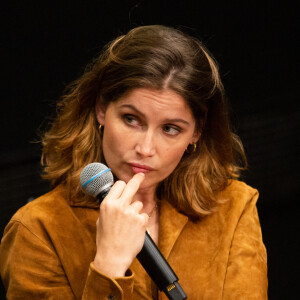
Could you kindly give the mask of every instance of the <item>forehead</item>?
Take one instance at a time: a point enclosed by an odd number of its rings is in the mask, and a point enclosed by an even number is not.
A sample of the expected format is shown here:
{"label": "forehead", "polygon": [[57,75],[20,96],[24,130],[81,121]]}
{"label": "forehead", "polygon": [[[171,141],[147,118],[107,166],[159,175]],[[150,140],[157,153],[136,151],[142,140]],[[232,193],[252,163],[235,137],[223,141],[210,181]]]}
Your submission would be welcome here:
{"label": "forehead", "polygon": [[131,91],[123,96],[115,102],[116,107],[126,107],[128,104],[133,106],[144,112],[151,111],[152,113],[161,114],[165,113],[170,114],[174,114],[188,117],[192,117],[192,113],[189,106],[183,97],[172,90],[169,89],[161,91],[152,89],[143,88],[139,88]]}

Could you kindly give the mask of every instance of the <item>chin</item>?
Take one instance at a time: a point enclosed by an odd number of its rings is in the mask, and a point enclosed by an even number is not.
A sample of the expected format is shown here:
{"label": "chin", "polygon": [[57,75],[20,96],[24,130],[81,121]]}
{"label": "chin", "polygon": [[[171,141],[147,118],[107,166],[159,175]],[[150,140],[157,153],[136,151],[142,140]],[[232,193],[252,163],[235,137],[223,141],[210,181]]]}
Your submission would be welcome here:
{"label": "chin", "polygon": [[133,171],[131,174],[128,172],[124,173],[126,172],[120,172],[118,171],[114,172],[112,168],[112,172],[117,179],[118,180],[124,181],[127,184],[130,179],[134,176],[134,175]]}

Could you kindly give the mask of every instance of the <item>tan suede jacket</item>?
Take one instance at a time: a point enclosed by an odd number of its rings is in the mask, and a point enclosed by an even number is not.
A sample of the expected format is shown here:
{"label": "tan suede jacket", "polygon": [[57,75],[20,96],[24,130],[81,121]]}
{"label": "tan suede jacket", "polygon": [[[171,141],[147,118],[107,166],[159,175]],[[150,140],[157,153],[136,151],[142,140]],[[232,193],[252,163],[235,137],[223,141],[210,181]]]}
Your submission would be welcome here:
{"label": "tan suede jacket", "polygon": [[[130,299],[167,299],[165,295],[158,291],[137,260],[134,261],[125,277],[112,279],[95,270],[92,263],[96,250],[95,239],[96,231],[95,224],[99,214],[99,204],[82,202],[70,203],[65,199],[63,186],[59,186],[49,193],[22,207],[12,218],[5,230],[0,249],[0,264],[2,280],[7,290],[7,299],[53,299],[57,300],[80,299]],[[258,192],[242,182],[234,181],[222,194],[229,200],[221,205],[218,211],[195,222],[177,211],[167,201],[162,201],[160,211],[159,247],[179,278],[179,282],[190,299],[267,299],[267,259],[256,207]]]}

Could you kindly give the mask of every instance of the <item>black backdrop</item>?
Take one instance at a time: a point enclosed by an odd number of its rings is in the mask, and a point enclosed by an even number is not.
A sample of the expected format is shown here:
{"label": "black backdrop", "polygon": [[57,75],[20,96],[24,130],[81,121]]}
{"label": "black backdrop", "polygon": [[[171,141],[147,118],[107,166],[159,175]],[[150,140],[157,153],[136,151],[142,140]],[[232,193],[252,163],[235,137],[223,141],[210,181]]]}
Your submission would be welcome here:
{"label": "black backdrop", "polygon": [[190,1],[186,0],[136,1],[49,1],[19,1],[7,1],[1,5],[1,105],[0,126],[1,130],[0,149],[0,197],[1,205],[0,222],[1,232],[11,216],[18,208],[48,190],[50,186],[39,178],[40,145],[32,142],[38,140],[38,132],[47,128],[47,119],[55,113],[55,100],[59,98],[65,86],[81,74],[85,66],[100,50],[103,45],[114,37],[138,25],[161,24],[180,27],[203,40],[219,62],[223,80],[231,103],[231,113],[234,126],[244,142],[249,161],[249,170],[243,175],[243,180],[260,190],[260,199],[258,205],[264,239],[268,252],[269,282],[269,299],[293,299],[297,295],[298,271],[298,253],[296,247],[299,231],[299,213],[298,198],[299,176],[297,171],[299,150],[299,124],[298,51],[296,40],[298,36],[298,15],[295,3],[286,1]]}

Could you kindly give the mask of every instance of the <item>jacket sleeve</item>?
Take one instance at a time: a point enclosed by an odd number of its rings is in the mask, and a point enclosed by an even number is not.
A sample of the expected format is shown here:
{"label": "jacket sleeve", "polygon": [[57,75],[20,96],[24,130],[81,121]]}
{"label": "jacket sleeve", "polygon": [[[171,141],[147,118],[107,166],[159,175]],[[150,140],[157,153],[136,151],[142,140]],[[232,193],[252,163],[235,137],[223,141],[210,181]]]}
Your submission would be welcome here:
{"label": "jacket sleeve", "polygon": [[232,242],[228,260],[227,271],[224,284],[223,299],[233,300],[236,299],[268,299],[267,292],[268,285],[267,276],[267,256],[265,247],[263,243],[261,229],[256,206],[258,195],[257,191],[246,205],[244,210],[237,224]]}
{"label": "jacket sleeve", "polygon": [[54,250],[47,245],[44,241],[28,229],[28,228],[18,221],[14,220],[7,225],[1,244],[0,253],[0,267],[2,280],[7,292],[6,296],[8,300],[25,299],[33,300],[38,299],[72,300],[77,299],[91,300],[96,299],[129,299],[133,291],[133,274],[129,271],[128,276],[115,279],[111,279],[96,271],[91,263],[83,292],[82,298],[72,290],[59,259]]}

